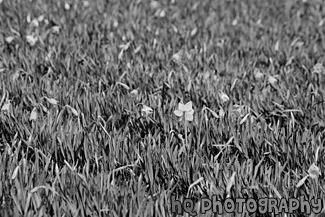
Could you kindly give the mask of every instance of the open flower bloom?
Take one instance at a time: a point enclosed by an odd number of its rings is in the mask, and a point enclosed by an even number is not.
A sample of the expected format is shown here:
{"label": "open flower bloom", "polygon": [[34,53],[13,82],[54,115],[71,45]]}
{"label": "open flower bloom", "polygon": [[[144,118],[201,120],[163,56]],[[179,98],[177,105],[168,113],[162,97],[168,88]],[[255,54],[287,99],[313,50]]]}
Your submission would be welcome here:
{"label": "open flower bloom", "polygon": [[143,116],[147,116],[152,113],[153,113],[153,109],[145,105],[143,105],[141,112]]}
{"label": "open flower bloom", "polygon": [[312,69],[312,73],[320,74],[324,74],[325,70],[324,66],[320,63],[317,63]]}
{"label": "open flower bloom", "polygon": [[38,38],[33,35],[27,35],[26,37],[26,41],[31,45],[29,46],[34,46],[38,40]]}
{"label": "open flower bloom", "polygon": [[190,101],[184,105],[183,103],[179,103],[178,105],[178,109],[174,111],[174,114],[179,117],[181,117],[185,116],[185,120],[188,121],[193,121],[193,117],[194,111],[192,107],[192,102]]}

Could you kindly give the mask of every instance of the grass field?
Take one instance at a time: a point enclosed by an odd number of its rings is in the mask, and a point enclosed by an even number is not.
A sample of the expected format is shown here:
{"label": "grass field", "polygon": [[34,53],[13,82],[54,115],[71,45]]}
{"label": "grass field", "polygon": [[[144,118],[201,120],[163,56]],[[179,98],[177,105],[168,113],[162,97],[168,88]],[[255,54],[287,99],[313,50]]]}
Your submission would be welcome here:
{"label": "grass field", "polygon": [[[325,91],[325,18],[324,1],[278,0],[271,1],[253,0],[166,0],[158,1],[140,0],[82,1],[0,0],[0,216],[171,216],[171,197],[175,196],[181,201],[187,197],[196,202],[202,197],[211,198],[213,194],[220,200],[231,198],[298,198],[304,195],[307,199],[318,198],[325,199],[325,113],[324,99]],[[220,216],[276,216],[272,214],[247,213],[220,214]],[[316,216],[297,211],[294,216]]]}

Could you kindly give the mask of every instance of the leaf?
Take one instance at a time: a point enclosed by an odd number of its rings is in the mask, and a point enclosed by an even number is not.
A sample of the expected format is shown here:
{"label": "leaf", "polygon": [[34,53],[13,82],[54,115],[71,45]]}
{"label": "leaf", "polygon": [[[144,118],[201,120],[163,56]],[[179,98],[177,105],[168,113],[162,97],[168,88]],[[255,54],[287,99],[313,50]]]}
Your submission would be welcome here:
{"label": "leaf", "polygon": [[279,199],[282,199],[282,197],[278,190],[275,188],[275,186],[270,183],[270,186],[271,188]]}
{"label": "leaf", "polygon": [[55,168],[56,176],[59,177],[60,173],[60,172],[59,168],[57,164],[55,164]]}
{"label": "leaf", "polygon": [[205,179],[202,177],[201,177],[198,179],[189,186],[187,194],[187,197],[189,197],[190,190],[196,185],[197,185]]}
{"label": "leaf", "polygon": [[66,107],[68,107],[72,113],[76,116],[79,116],[79,114],[77,110],[68,105],[63,106]]}
{"label": "leaf", "polygon": [[175,25],[171,25],[173,29],[174,33],[178,33],[178,30],[176,26]]}
{"label": "leaf", "polygon": [[197,27],[193,28],[193,30],[191,32],[191,37],[193,37],[197,34],[198,30],[198,28]]}
{"label": "leaf", "polygon": [[121,82],[117,82],[116,84],[118,84],[125,88],[125,89],[130,90],[130,87],[127,85]]}
{"label": "leaf", "polygon": [[225,116],[225,112],[222,108],[219,110],[219,114],[220,118],[223,118]]}
{"label": "leaf", "polygon": [[277,41],[274,48],[276,52],[277,51],[279,50],[280,40],[277,40]]}
{"label": "leaf", "polygon": [[315,157],[315,164],[317,162],[320,148],[320,146],[318,146],[316,150]]}
{"label": "leaf", "polygon": [[236,172],[233,172],[232,176],[231,177],[228,181],[226,189],[228,197],[229,195],[230,197],[230,191],[232,187],[235,183],[235,178]]}
{"label": "leaf", "polygon": [[14,170],[12,175],[11,178],[12,180],[16,178],[20,167],[19,164]]}
{"label": "leaf", "polygon": [[246,116],[240,121],[240,125],[244,123],[247,119],[249,115],[250,114],[246,114]]}
{"label": "leaf", "polygon": [[207,108],[210,113],[216,118],[219,118],[219,115],[215,112],[212,110],[208,108]]}
{"label": "leaf", "polygon": [[306,180],[308,177],[308,175],[307,175],[299,181],[296,186],[298,188],[303,185]]}
{"label": "leaf", "polygon": [[48,110],[44,105],[40,104],[41,108],[42,106],[43,111],[47,113],[48,111]]}
{"label": "leaf", "polygon": [[70,108],[71,112],[76,116],[79,116],[79,114],[77,110],[71,107]]}
{"label": "leaf", "polygon": [[299,38],[295,38],[290,45],[291,47],[295,46],[295,45],[299,40]]}
{"label": "leaf", "polygon": [[57,105],[58,103],[58,101],[56,99],[52,98],[47,98],[46,96],[47,101],[51,104],[53,105]]}
{"label": "leaf", "polygon": [[123,56],[124,50],[122,49],[119,54],[118,57],[119,60],[122,60]]}
{"label": "leaf", "polygon": [[125,51],[126,50],[128,50],[130,46],[131,42],[127,42],[126,44],[122,44],[118,47]]}
{"label": "leaf", "polygon": [[31,193],[33,193],[39,190],[40,189],[44,188],[45,189],[49,187],[45,186],[36,186],[38,187],[34,187],[30,192]]}
{"label": "leaf", "polygon": [[34,107],[30,115],[30,116],[29,120],[32,121],[33,121],[37,120],[38,114],[37,113],[37,109],[38,108]]}
{"label": "leaf", "polygon": [[192,87],[192,79],[189,79],[188,86],[187,84],[187,89],[186,89],[189,93]]}
{"label": "leaf", "polygon": [[139,53],[142,47],[142,44],[141,44],[133,51],[135,55],[136,53],[137,55],[138,51]]}
{"label": "leaf", "polygon": [[238,79],[236,78],[235,78],[231,86],[230,90],[231,92],[234,88]]}

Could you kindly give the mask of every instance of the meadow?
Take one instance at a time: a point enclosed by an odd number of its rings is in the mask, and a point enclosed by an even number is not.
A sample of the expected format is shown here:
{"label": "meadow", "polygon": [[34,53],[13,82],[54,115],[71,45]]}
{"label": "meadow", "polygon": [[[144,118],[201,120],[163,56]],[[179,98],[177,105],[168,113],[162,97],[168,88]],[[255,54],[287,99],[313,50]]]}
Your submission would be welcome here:
{"label": "meadow", "polygon": [[[325,202],[325,157],[324,153],[325,129],[325,67],[325,17],[324,0],[271,0],[163,0],[159,1],[139,0],[88,0],[48,0],[0,0],[0,216],[176,216],[171,211],[171,196],[181,199],[190,198],[194,201],[214,195],[220,200],[228,198],[298,198],[304,195],[307,200],[320,197]],[[218,215],[210,212],[203,216],[276,216],[271,213],[236,213]],[[317,216],[296,211],[295,216]]]}

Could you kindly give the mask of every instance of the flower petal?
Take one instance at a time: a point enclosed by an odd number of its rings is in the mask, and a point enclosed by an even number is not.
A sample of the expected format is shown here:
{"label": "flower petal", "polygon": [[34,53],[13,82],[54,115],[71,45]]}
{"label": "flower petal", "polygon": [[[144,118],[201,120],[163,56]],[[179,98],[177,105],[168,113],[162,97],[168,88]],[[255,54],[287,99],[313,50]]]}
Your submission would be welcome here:
{"label": "flower petal", "polygon": [[187,114],[193,115],[194,114],[194,110],[192,109],[188,111],[186,111],[186,115]]}
{"label": "flower petal", "polygon": [[182,111],[186,111],[186,108],[184,104],[180,102],[178,105],[178,110]]}
{"label": "flower petal", "polygon": [[189,101],[189,102],[185,104],[184,109],[185,107],[185,111],[189,111],[192,110],[192,104],[193,106],[192,101]]}
{"label": "flower petal", "polygon": [[188,121],[193,121],[193,114],[185,113],[185,120]]}
{"label": "flower petal", "polygon": [[274,77],[270,75],[269,74],[268,81],[269,83],[273,85],[275,85],[277,81],[278,80]]}
{"label": "flower petal", "polygon": [[184,112],[180,110],[175,110],[174,113],[176,116],[181,117],[183,116]]}
{"label": "flower petal", "polygon": [[149,107],[145,105],[143,105],[142,111],[147,112],[152,112],[153,111],[152,108]]}
{"label": "flower petal", "polygon": [[145,116],[149,115],[149,114],[153,113],[153,109],[145,105],[143,105],[143,107],[141,111],[142,115]]}

